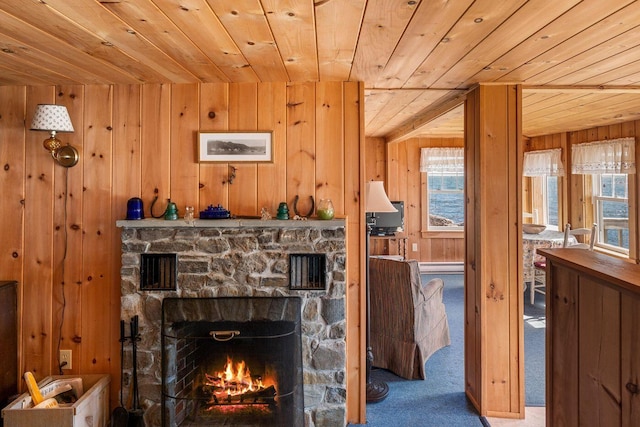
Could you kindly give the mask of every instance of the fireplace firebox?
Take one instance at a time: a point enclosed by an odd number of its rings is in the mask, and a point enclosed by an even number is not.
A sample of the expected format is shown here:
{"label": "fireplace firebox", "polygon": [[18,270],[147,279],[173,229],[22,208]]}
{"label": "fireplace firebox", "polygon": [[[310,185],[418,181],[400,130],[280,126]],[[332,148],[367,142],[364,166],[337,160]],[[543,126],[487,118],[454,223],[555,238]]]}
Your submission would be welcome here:
{"label": "fireplace firebox", "polygon": [[301,344],[301,299],[297,297],[219,297],[215,298],[164,298],[162,305],[162,425],[167,426],[190,426],[227,425],[253,427],[268,426],[291,426],[304,424],[303,370]]}

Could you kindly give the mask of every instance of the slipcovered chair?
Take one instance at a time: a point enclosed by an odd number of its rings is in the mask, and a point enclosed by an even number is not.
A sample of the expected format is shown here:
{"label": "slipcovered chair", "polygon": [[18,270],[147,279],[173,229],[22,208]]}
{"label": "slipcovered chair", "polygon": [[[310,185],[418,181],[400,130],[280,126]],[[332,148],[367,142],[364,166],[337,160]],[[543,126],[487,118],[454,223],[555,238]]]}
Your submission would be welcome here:
{"label": "slipcovered chair", "polygon": [[370,341],[374,357],[373,365],[390,371],[401,377],[408,379],[425,379],[425,362],[435,351],[450,344],[449,327],[444,303],[442,301],[444,282],[437,277],[422,286],[417,260],[397,260],[371,257],[369,268],[370,306]]}

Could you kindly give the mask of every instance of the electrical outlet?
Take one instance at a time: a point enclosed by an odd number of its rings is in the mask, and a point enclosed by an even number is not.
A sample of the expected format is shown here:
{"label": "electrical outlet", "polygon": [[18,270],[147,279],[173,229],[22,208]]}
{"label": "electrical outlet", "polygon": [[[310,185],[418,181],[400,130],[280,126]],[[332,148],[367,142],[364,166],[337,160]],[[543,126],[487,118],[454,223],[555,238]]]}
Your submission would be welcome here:
{"label": "electrical outlet", "polygon": [[417,243],[413,243],[412,246],[412,250],[413,252],[417,252],[418,250],[418,245]]}
{"label": "electrical outlet", "polygon": [[64,364],[62,367],[63,370],[67,370],[72,369],[72,350],[60,350],[59,355],[59,361],[61,365]]}

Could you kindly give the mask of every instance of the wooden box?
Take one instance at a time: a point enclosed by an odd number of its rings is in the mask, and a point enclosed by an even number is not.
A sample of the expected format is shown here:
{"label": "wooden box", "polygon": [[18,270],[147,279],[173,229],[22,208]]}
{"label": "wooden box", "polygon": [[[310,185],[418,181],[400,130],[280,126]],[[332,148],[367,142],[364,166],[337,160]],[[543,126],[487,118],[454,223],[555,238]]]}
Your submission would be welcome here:
{"label": "wooden box", "polygon": [[78,427],[82,426],[101,427],[107,427],[109,420],[109,392],[110,376],[102,374],[85,375],[49,376],[38,383],[40,389],[53,380],[69,378],[82,378],[84,393],[73,405],[47,409],[41,408],[36,409],[31,407],[31,398],[28,393],[24,393],[2,410],[2,415],[5,427],[47,427],[51,426],[62,427]]}

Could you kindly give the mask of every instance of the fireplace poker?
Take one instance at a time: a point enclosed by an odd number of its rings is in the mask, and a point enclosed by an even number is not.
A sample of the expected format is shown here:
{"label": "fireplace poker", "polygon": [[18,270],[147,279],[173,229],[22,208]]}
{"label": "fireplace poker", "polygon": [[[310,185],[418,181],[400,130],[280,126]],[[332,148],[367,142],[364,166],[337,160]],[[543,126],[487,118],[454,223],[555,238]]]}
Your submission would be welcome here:
{"label": "fireplace poker", "polygon": [[130,320],[130,337],[132,345],[132,361],[133,401],[132,408],[129,414],[129,426],[133,427],[140,426],[144,426],[144,422],[142,412],[139,407],[138,379],[137,376],[137,342],[140,338],[138,331],[138,324],[139,318],[137,314]]}
{"label": "fireplace poker", "polygon": [[111,427],[128,427],[128,412],[123,405],[123,396],[124,374],[124,344],[127,339],[125,335],[125,324],[124,320],[120,320],[120,332],[121,354],[121,361],[120,396],[120,405],[113,410],[111,420]]}

